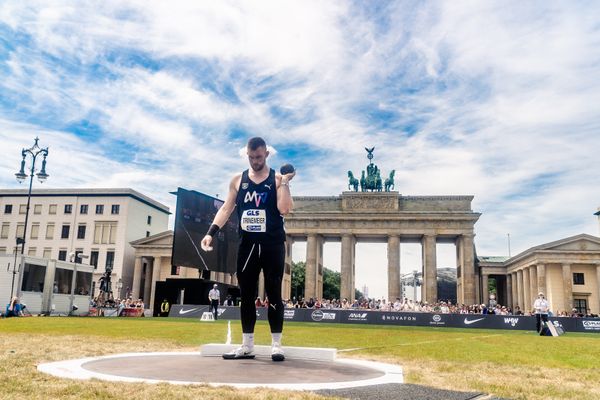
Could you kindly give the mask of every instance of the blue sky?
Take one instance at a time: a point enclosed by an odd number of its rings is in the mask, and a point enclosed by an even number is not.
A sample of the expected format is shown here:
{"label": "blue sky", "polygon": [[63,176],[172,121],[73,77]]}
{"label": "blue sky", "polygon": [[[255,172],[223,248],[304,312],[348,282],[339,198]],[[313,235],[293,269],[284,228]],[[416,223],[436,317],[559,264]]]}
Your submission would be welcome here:
{"label": "blue sky", "polygon": [[[238,152],[249,136],[263,135],[277,152],[270,160],[274,167],[288,161],[299,167],[292,191],[297,195],[337,195],[347,186],[346,171],[360,172],[367,163],[364,147],[376,147],[374,160],[385,173],[396,169],[396,189],[407,195],[474,194],[474,210],[484,213],[476,226],[478,254],[506,254],[506,233],[510,233],[513,254],[538,244],[583,232],[598,235],[598,220],[592,215],[600,205],[599,164],[600,133],[600,4],[593,2],[414,2],[232,1],[210,2],[180,1],[149,3],[144,1],[28,2],[7,0],[0,3],[0,187],[15,188],[21,147],[29,146],[37,135],[50,149],[47,187],[131,187],[174,207],[174,199],[168,192],[180,186],[223,196],[229,176],[248,165]],[[364,251],[380,253],[378,246]],[[330,250],[333,265],[338,254]]]}

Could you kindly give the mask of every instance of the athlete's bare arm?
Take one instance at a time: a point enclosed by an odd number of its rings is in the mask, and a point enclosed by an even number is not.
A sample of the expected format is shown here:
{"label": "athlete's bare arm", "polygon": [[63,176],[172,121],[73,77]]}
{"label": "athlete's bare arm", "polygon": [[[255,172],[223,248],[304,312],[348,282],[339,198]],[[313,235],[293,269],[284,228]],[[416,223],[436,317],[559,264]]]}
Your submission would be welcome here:
{"label": "athlete's bare arm", "polygon": [[289,185],[289,181],[294,177],[296,172],[294,172],[284,175],[276,174],[277,198],[277,207],[281,215],[285,215],[292,211],[293,207],[293,200],[290,191]]}
{"label": "athlete's bare arm", "polygon": [[[228,194],[224,203],[218,211],[212,223],[218,225],[220,229],[224,226],[236,206],[236,197],[238,192],[238,188],[241,180],[241,173],[234,175],[230,183]],[[212,236],[208,235],[205,235],[201,242],[201,248],[205,251],[212,251]]]}

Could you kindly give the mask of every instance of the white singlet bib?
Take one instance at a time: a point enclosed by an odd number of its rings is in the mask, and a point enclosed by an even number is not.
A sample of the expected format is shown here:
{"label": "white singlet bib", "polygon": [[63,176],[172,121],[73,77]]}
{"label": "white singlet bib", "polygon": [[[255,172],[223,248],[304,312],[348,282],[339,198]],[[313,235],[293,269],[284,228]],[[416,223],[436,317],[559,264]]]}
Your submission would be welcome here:
{"label": "white singlet bib", "polygon": [[266,211],[263,209],[251,209],[243,211],[242,216],[240,223],[241,229],[248,232],[266,232]]}

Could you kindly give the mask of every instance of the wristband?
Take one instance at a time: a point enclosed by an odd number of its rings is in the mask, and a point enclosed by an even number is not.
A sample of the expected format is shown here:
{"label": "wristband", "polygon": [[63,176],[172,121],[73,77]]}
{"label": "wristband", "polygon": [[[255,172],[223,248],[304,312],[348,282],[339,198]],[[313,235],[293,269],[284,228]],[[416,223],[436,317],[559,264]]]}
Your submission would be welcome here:
{"label": "wristband", "polygon": [[289,188],[289,182],[285,182],[281,181],[280,184],[280,186],[288,186]]}
{"label": "wristband", "polygon": [[209,229],[206,235],[213,237],[220,229],[220,227],[216,224],[212,224]]}

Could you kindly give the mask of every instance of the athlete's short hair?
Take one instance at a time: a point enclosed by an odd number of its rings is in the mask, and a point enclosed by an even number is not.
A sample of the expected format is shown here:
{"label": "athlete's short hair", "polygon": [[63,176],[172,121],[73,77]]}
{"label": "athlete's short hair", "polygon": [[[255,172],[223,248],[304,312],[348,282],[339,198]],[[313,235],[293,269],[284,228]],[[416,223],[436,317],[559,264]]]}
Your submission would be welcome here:
{"label": "athlete's short hair", "polygon": [[261,147],[265,147],[266,149],[266,142],[260,137],[253,137],[248,140],[247,147],[248,150],[254,151]]}

